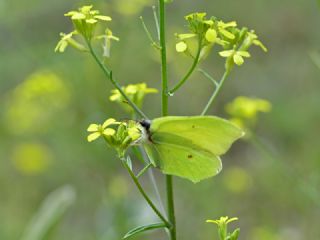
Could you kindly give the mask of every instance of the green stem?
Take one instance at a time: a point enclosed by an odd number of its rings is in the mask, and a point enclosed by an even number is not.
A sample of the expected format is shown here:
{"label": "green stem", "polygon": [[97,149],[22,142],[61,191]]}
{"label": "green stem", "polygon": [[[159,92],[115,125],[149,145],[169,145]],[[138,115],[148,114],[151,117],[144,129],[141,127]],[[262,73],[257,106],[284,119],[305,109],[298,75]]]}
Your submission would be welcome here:
{"label": "green stem", "polygon": [[[161,57],[161,61],[162,91],[162,116],[168,116],[168,88],[167,67],[166,50],[165,27],[165,4],[164,0],[159,0],[159,13],[160,19],[159,23],[160,33]],[[166,180],[167,202],[167,208],[169,220],[171,224],[171,228],[169,229],[170,239],[172,240],[176,240],[176,225],[175,220],[174,203],[172,177],[171,175],[166,175]]]}
{"label": "green stem", "polygon": [[176,240],[176,224],[175,215],[174,204],[173,185],[173,179],[171,175],[166,175],[166,183],[167,197],[167,201],[168,217],[171,224],[171,228],[169,229],[170,235],[170,239],[172,240]]}
{"label": "green stem", "polygon": [[160,48],[160,46],[158,44],[153,38],[149,30],[146,25],[142,16],[140,16],[140,19],[144,30],[148,38],[151,43],[151,47],[152,46],[159,50]]}
{"label": "green stem", "polygon": [[104,62],[100,61],[92,46],[90,42],[88,40],[87,44],[91,54],[99,66],[103,71],[104,73],[114,86],[120,93],[125,99],[128,103],[135,111],[135,112],[143,118],[145,119],[149,119],[148,118],[138,107],[135,103],[131,101],[129,97],[125,94],[118,82],[113,78],[112,71],[107,68],[103,63]]}
{"label": "green stem", "polygon": [[201,114],[201,116],[205,115],[214,101],[216,97],[220,91],[226,79],[230,72],[230,71],[226,70],[221,79],[215,89],[207,104],[203,110]]}
{"label": "green stem", "polygon": [[160,26],[160,35],[161,55],[161,68],[162,88],[162,116],[167,116],[168,114],[168,94],[167,96],[168,88],[167,65],[166,48],[165,24],[165,4],[164,0],[159,0],[159,4]]}
{"label": "green stem", "polygon": [[194,71],[199,62],[199,60],[201,52],[202,47],[201,43],[201,39],[199,36],[198,43],[198,48],[196,56],[194,59],[193,63],[191,67],[185,76],[178,82],[176,86],[175,86],[169,91],[169,95],[172,94],[178,90],[188,79]]}
{"label": "green stem", "polygon": [[208,79],[215,85],[216,88],[219,84],[216,80],[205,71],[204,70],[199,68],[198,71],[200,72]]}
{"label": "green stem", "polygon": [[155,22],[157,33],[158,40],[160,40],[160,30],[158,18],[156,10],[156,7],[154,6],[152,6],[153,14]]}
{"label": "green stem", "polygon": [[148,164],[138,173],[136,177],[137,177],[138,180],[152,165],[152,163],[150,163]]}
{"label": "green stem", "polygon": [[157,208],[152,201],[148,196],[139,182],[137,178],[130,168],[126,163],[124,159],[122,159],[122,161],[124,165],[127,170],[133,181],[144,198],[149,205],[158,217],[161,219],[168,229],[172,228],[171,227],[171,225],[161,213]]}

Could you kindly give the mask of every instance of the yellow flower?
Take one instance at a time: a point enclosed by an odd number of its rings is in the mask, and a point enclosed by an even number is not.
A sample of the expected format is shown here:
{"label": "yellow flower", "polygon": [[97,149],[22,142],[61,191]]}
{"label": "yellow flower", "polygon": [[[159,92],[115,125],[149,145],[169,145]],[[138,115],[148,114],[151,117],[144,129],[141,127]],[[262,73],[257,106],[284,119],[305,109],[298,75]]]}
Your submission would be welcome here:
{"label": "yellow flower", "polygon": [[223,51],[219,52],[219,55],[226,58],[231,57],[233,58],[233,62],[239,66],[243,64],[244,62],[244,61],[243,57],[247,57],[246,58],[250,57],[250,53],[246,51],[227,50],[225,51]]}
{"label": "yellow flower", "polygon": [[[123,157],[126,151],[129,147],[138,143],[143,139],[143,130],[140,124],[136,121],[131,120],[119,122],[112,118],[108,118],[102,125],[98,124],[90,124],[87,130],[90,133],[87,138],[88,141],[91,142],[102,136],[106,142],[108,146],[114,148],[118,153],[119,157]],[[114,128],[110,128],[111,125],[118,125]]]}
{"label": "yellow flower", "polygon": [[226,217],[220,217],[220,219],[216,220],[206,220],[207,223],[214,223],[218,225],[219,226],[224,225],[222,224],[227,224],[234,221],[238,220],[238,218],[237,217],[231,218],[230,219],[227,215]]}
{"label": "yellow flower", "polygon": [[[158,90],[154,88],[148,88],[146,83],[142,83],[138,84],[131,84],[126,86],[122,88],[125,93],[130,99],[132,101],[139,107],[142,107],[142,105],[144,98],[146,94],[155,93],[159,92],[158,91]],[[125,109],[126,110],[130,112],[133,109],[127,104],[123,104],[127,102],[126,101],[121,94],[117,89],[115,89],[111,91],[112,95],[108,98],[112,101],[120,103]]]}
{"label": "yellow flower", "polygon": [[111,42],[112,40],[117,41],[121,40],[117,37],[113,35],[112,31],[108,28],[105,30],[105,34],[95,37],[98,39],[102,39],[104,40],[103,47],[103,56],[109,58],[111,54],[110,55],[111,49]]}
{"label": "yellow flower", "polygon": [[81,51],[88,51],[88,49],[83,45],[72,38],[73,36],[77,34],[77,31],[73,31],[73,32],[67,34],[63,33],[60,33],[61,39],[57,44],[55,50],[55,52],[60,52],[60,53],[64,52],[68,45],[69,45]]}
{"label": "yellow flower", "polygon": [[90,124],[87,130],[90,133],[87,138],[88,142],[91,142],[95,140],[101,136],[107,136],[105,137],[112,136],[117,132],[113,129],[111,128],[108,128],[108,126],[116,124],[119,124],[119,122],[116,122],[116,120],[112,118],[108,118],[102,125],[98,124]]}
{"label": "yellow flower", "polygon": [[130,121],[127,128],[128,135],[130,138],[132,142],[134,142],[140,139],[141,137],[141,129],[138,127],[141,125],[137,125],[135,121]]}
{"label": "yellow flower", "polygon": [[220,217],[220,219],[214,220],[208,220],[205,222],[209,223],[213,223],[218,225],[218,233],[221,240],[228,239],[237,240],[239,235],[240,229],[238,228],[236,229],[232,232],[228,232],[228,227],[227,225],[231,222],[238,220],[239,219],[235,217],[233,218],[228,218],[227,216],[225,217]]}
{"label": "yellow flower", "polygon": [[92,10],[93,5],[87,5],[89,6],[84,6],[78,9],[78,11],[71,11],[65,14],[65,16],[70,17],[72,21],[77,32],[83,36],[86,40],[91,40],[93,36],[95,27],[98,22],[101,21],[107,21],[107,22],[112,20],[110,16],[99,15],[99,11],[97,10]]}
{"label": "yellow flower", "polygon": [[235,35],[229,31],[228,32],[227,28],[235,28],[237,25],[238,24],[234,21],[226,23],[222,22],[224,21],[219,21],[218,24],[217,23],[219,33],[220,33],[225,37],[229,39],[234,39],[235,37]]}

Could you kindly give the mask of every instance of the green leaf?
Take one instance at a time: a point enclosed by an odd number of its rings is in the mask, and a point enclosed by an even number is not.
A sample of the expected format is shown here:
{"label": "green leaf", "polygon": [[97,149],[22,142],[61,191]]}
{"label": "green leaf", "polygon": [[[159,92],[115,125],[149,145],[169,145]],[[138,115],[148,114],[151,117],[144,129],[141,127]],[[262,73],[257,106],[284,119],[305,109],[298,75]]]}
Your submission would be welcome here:
{"label": "green leaf", "polygon": [[239,236],[240,230],[240,228],[237,228],[237,230],[236,228],[230,236],[230,240],[237,240]]}
{"label": "green leaf", "polygon": [[148,231],[160,228],[166,228],[166,225],[163,223],[153,223],[155,224],[150,224],[137,227],[129,231],[123,238],[123,239],[127,239],[133,236],[134,235],[147,231]]}
{"label": "green leaf", "polygon": [[76,196],[75,195],[75,191],[73,187],[69,186],[65,186],[56,190],[48,195],[40,206],[39,210],[35,213],[26,229],[23,234],[21,240],[41,240],[45,238],[50,231],[55,225],[65,212],[71,205],[74,201]]}

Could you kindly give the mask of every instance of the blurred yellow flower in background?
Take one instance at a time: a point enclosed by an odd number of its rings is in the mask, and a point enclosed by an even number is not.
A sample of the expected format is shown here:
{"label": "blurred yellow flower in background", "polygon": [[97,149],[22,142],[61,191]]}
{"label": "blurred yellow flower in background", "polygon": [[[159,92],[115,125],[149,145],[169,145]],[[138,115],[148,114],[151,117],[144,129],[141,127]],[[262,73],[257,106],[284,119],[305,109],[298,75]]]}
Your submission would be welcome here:
{"label": "blurred yellow flower in background", "polygon": [[6,106],[4,115],[7,128],[11,133],[20,135],[26,133],[26,134],[43,132],[48,128],[51,123],[51,118],[56,115],[60,111],[65,109],[69,102],[70,98],[70,93],[63,80],[52,72],[48,71],[39,71],[30,76],[9,93],[6,99]]}
{"label": "blurred yellow flower in background", "polygon": [[52,159],[52,155],[49,148],[43,144],[35,143],[23,143],[16,146],[13,151],[12,156],[12,160],[15,167],[19,172],[25,175],[37,175],[45,172],[48,168]]}
{"label": "blurred yellow flower in background", "polygon": [[149,0],[114,0],[113,3],[114,9],[121,14],[124,15],[130,16],[131,15],[135,15],[139,13],[143,10],[143,8],[147,6],[151,6],[153,3],[153,1]]}
{"label": "blurred yellow flower in background", "polygon": [[244,192],[251,188],[253,182],[252,178],[247,172],[245,169],[238,167],[233,167],[231,168],[225,169],[223,173],[223,182],[226,188],[230,191],[234,193],[239,193]]}
{"label": "blurred yellow flower in background", "polygon": [[[225,106],[226,112],[230,115],[231,119],[230,120],[235,124],[243,129],[247,132],[255,126],[257,120],[258,114],[259,113],[261,112],[266,113],[271,111],[272,107],[271,103],[268,101],[264,99],[256,98],[251,98],[243,96],[239,96]],[[249,137],[250,133],[246,136]]]}

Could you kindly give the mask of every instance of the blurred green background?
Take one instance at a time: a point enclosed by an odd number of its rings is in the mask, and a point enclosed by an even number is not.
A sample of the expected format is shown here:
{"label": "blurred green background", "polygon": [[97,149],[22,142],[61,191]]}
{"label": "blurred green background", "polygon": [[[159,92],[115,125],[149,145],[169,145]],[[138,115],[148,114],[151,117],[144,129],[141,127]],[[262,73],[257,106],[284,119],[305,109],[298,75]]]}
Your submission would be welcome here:
{"label": "blurred green background", "polygon": [[[43,200],[49,193],[61,186],[68,184],[74,189],[76,196],[74,202],[49,235],[47,239],[108,240],[121,238],[125,232],[139,224],[157,220],[140,196],[111,149],[106,149],[101,140],[89,145],[86,140],[86,128],[90,122],[100,122],[112,116],[120,119],[129,118],[115,103],[111,103],[108,99],[112,87],[89,55],[79,53],[70,48],[63,55],[55,54],[53,50],[59,38],[59,32],[69,32],[72,28],[71,22],[63,14],[84,4],[92,4],[104,13],[113,17],[111,29],[122,41],[113,45],[112,57],[109,63],[114,73],[122,84],[145,82],[151,87],[160,88],[159,56],[149,43],[138,17],[143,15],[148,26],[154,30],[151,6],[157,2],[150,0],[45,1],[33,0],[26,1],[0,0],[0,7],[0,235],[1,240],[19,239]],[[288,239],[293,240],[316,239],[320,237],[319,219],[320,215],[320,93],[320,70],[312,60],[310,53],[316,60],[320,47],[320,34],[319,30],[320,11],[316,1],[294,0],[241,0],[176,0],[168,6],[168,54],[171,84],[178,80],[190,65],[190,59],[176,53],[174,32],[185,32],[184,15],[194,11],[205,11],[225,20],[236,20],[240,26],[248,26],[254,29],[269,49],[267,55],[258,49],[253,50],[252,55],[241,68],[235,68],[210,113],[225,117],[224,105],[239,95],[265,98],[272,102],[273,108],[271,113],[261,115],[256,133],[264,144],[272,153],[273,157],[249,142],[239,141],[227,155],[223,157],[224,169],[217,177],[195,184],[183,179],[175,179],[175,197],[178,226],[178,238],[198,240],[217,239],[215,226],[205,223],[205,219],[214,219],[224,215],[240,217],[241,239],[258,240],[273,240]],[[175,115],[194,115],[200,113],[212,91],[212,85],[199,73],[195,73],[181,91],[170,98],[170,114]],[[147,96],[144,109],[152,118],[160,115],[160,94]],[[201,66],[218,78],[224,69],[222,59],[210,58]],[[141,235],[135,239],[165,239],[165,235],[159,230],[150,235]],[[156,170],[155,172],[162,193],[164,179]],[[143,184],[152,194],[152,188],[148,178],[144,178]],[[136,168],[142,167],[135,161]]]}

